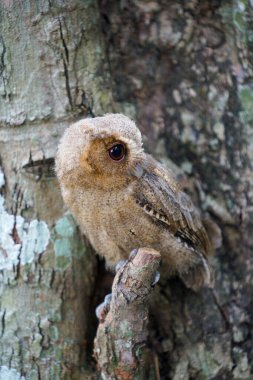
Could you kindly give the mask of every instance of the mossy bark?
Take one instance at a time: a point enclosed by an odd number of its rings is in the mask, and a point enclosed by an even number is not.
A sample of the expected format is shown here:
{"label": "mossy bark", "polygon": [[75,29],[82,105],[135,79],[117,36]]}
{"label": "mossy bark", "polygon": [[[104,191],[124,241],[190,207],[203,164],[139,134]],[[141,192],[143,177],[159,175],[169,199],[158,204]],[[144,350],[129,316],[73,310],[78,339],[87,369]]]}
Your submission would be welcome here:
{"label": "mossy bark", "polygon": [[220,226],[224,243],[213,258],[216,281],[214,291],[204,290],[196,294],[184,288],[178,280],[170,281],[167,287],[161,287],[152,312],[154,345],[160,354],[160,369],[162,379],[252,379],[252,295],[253,291],[252,272],[252,205],[253,201],[252,148],[252,104],[253,88],[252,63],[253,9],[251,1],[144,1],[116,2],[108,0],[101,0],[100,5],[112,78],[114,97],[124,111],[132,114],[147,137],[146,144],[152,153],[176,170],[186,191],[190,193],[203,212]]}
{"label": "mossy bark", "polygon": [[59,139],[66,127],[74,120],[97,113],[101,114],[110,110],[111,99],[103,41],[99,32],[100,14],[96,2],[90,1],[41,1],[1,2],[0,9],[1,32],[0,37],[0,155],[1,159],[0,236],[0,323],[0,380],[21,378],[28,380],[86,379],[90,377],[86,355],[90,321],[93,317],[90,307],[96,273],[96,263],[95,256],[84,242],[72,217],[63,206],[59,187],[54,174],[54,158]]}
{"label": "mossy bark", "polygon": [[88,368],[91,360],[87,355],[87,345],[91,344],[94,321],[90,307],[94,295],[95,277],[100,281],[100,287],[108,287],[98,274],[95,256],[84,242],[72,218],[64,209],[53,171],[53,161],[58,141],[64,130],[72,121],[82,117],[98,115],[111,111],[122,112],[136,119],[144,135],[147,149],[175,170],[184,187],[205,215],[214,220],[221,228],[224,243],[213,259],[217,282],[213,291],[205,289],[196,294],[184,288],[177,278],[157,289],[151,312],[150,336],[153,349],[159,355],[161,379],[251,379],[253,375],[252,324],[253,264],[252,260],[253,194],[252,190],[253,134],[253,83],[252,54],[253,29],[252,25],[253,9],[252,2],[240,0],[168,1],[117,1],[110,0],[88,1],[4,1],[0,4],[0,156],[1,160],[0,185],[1,189],[0,206],[0,308],[0,379],[58,379],[86,379],[96,372]]}

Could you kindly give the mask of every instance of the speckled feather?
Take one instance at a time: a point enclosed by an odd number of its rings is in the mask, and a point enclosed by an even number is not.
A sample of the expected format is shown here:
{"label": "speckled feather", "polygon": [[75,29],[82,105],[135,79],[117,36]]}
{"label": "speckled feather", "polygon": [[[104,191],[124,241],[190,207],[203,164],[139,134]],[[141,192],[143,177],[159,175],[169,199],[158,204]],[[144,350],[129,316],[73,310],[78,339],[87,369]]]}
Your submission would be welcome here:
{"label": "speckled feather", "polygon": [[[167,169],[143,151],[141,135],[134,122],[125,116],[118,114],[109,114],[102,117],[82,120],[74,124],[67,129],[60,143],[56,159],[56,171],[60,182],[63,198],[93,246],[97,252],[105,257],[109,265],[114,265],[123,258],[127,258],[132,249],[140,247],[150,247],[160,251],[162,258],[161,275],[167,277],[178,274],[187,286],[197,290],[203,285],[212,286],[213,282],[212,272],[206,257],[211,253],[212,247],[198,212],[187,195],[182,191],[172,172]],[[124,144],[126,148],[126,155],[120,162],[112,160],[107,152],[115,142]]]}

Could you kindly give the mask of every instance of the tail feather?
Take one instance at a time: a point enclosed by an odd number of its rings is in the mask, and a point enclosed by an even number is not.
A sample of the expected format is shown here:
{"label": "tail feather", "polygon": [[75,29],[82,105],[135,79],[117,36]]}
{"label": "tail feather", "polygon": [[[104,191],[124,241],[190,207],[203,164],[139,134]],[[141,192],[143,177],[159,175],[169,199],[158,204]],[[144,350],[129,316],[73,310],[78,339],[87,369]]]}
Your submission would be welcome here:
{"label": "tail feather", "polygon": [[206,258],[200,253],[199,254],[199,259],[200,257],[199,263],[194,265],[194,266],[188,268],[188,270],[181,273],[179,275],[181,279],[184,283],[187,288],[190,288],[196,291],[205,286],[211,288],[213,288],[214,284],[214,276],[213,271],[208,262]]}

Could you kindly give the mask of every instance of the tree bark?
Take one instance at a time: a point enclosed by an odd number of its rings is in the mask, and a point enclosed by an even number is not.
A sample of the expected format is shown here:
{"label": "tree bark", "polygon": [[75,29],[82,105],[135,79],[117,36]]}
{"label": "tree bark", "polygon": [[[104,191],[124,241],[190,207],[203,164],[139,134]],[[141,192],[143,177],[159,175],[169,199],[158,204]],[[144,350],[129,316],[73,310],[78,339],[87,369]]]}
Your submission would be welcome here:
{"label": "tree bark", "polygon": [[22,375],[25,380],[89,379],[87,351],[90,318],[94,319],[90,307],[96,274],[96,263],[95,256],[84,242],[72,217],[63,206],[59,187],[54,174],[54,158],[60,136],[72,121],[95,113],[101,114],[110,110],[110,93],[104,47],[98,28],[100,16],[96,1],[25,1],[3,1],[0,6],[1,31],[0,36],[0,71],[1,75],[0,90],[1,97],[0,106],[1,127],[0,132],[1,180],[0,221],[0,294],[1,300],[0,323],[0,380],[15,379]]}
{"label": "tree bark", "polygon": [[221,229],[224,243],[213,258],[216,281],[214,291],[204,289],[197,294],[187,290],[177,278],[160,285],[152,302],[150,332],[153,350],[158,353],[161,379],[185,380],[234,379],[251,379],[253,375],[252,315],[253,273],[252,251],[253,199],[252,184],[253,140],[252,136],[253,118],[252,22],[253,6],[251,1],[234,0],[174,1],[115,1],[111,0],[87,1],[5,1],[0,3],[0,157],[2,170],[0,174],[0,308],[0,379],[44,380],[71,379],[88,379],[95,374],[89,352],[93,338],[94,318],[90,305],[100,301],[94,293],[98,286],[107,293],[108,283],[104,281],[93,252],[80,235],[73,219],[64,209],[53,171],[53,162],[58,141],[64,130],[71,122],[83,117],[100,115],[107,112],[122,112],[135,119],[145,136],[146,149],[175,170],[186,191],[191,195],[205,217],[213,219]]}
{"label": "tree bark", "polygon": [[[146,380],[150,378],[151,367],[150,362],[150,351],[148,343],[149,303],[155,276],[160,263],[161,257],[157,251],[146,248],[140,248],[137,252],[135,257],[126,262],[123,267],[118,270],[113,283],[112,290],[112,297],[109,308],[109,312],[106,316],[102,313],[96,336],[94,347],[94,352],[98,365],[98,369],[101,375],[104,380],[113,380],[117,379],[128,380]],[[102,307],[107,306],[102,304]]]}

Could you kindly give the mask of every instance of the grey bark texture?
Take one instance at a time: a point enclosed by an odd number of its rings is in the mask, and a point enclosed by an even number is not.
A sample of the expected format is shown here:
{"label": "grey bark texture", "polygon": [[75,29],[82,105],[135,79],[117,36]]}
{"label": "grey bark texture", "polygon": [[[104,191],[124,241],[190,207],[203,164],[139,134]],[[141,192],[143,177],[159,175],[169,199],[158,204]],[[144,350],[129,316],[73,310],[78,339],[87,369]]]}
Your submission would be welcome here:
{"label": "grey bark texture", "polygon": [[98,369],[103,379],[108,380],[120,379],[125,380],[133,380],[138,379],[147,380],[152,372],[151,360],[150,359],[151,353],[148,344],[149,303],[156,272],[159,266],[161,258],[160,254],[156,251],[146,248],[140,248],[134,258],[125,263],[125,265],[118,270],[113,282],[112,291],[112,297],[108,314],[104,317],[103,313],[99,324],[94,345],[94,355],[98,364]]}
{"label": "grey bark texture", "polygon": [[205,216],[214,220],[221,229],[224,243],[213,258],[216,281],[214,291],[204,289],[197,294],[186,289],[177,278],[159,285],[151,302],[150,345],[158,357],[161,379],[188,380],[253,379],[253,325],[252,321],[253,299],[253,190],[253,132],[253,25],[253,5],[251,0],[151,1],[75,0],[71,1],[27,0],[19,1],[5,0],[0,3],[0,275],[0,380],[28,380],[89,379],[97,376],[90,350],[94,336],[94,306],[101,301],[96,289],[106,292],[110,286],[94,254],[80,233],[73,219],[63,205],[53,168],[56,149],[60,137],[68,125],[79,118],[97,116],[107,112],[122,112],[135,119],[145,136],[146,149],[175,170],[186,191],[190,194]]}

